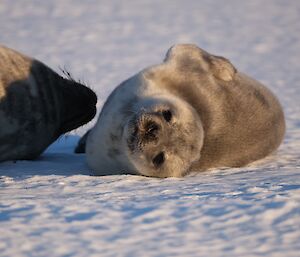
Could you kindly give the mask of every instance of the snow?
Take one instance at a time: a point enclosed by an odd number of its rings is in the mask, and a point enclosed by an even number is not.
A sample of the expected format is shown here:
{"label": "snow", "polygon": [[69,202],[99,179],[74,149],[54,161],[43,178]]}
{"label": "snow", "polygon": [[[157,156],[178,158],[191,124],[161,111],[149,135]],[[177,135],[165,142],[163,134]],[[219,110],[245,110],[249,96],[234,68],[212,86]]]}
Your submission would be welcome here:
{"label": "snow", "polygon": [[60,0],[43,1],[35,0],[0,0],[0,43],[42,60],[57,71],[61,67],[69,68],[75,78],[84,79],[99,95],[99,110],[108,95],[118,83],[149,65],[161,62],[167,49],[175,43],[195,43],[212,53],[225,56],[233,62],[236,67],[268,85],[279,98],[284,107],[287,123],[287,131],[285,141],[276,154],[249,166],[237,169],[217,169],[180,178],[159,179],[128,175],[93,177],[86,166],[84,155],[73,155],[73,149],[80,136],[96,121],[74,131],[54,144],[36,161],[5,162],[0,164],[0,256],[286,256],[299,256],[300,246],[300,63],[300,1],[269,0],[263,1],[216,0],[186,1],[134,0],[130,1]]}

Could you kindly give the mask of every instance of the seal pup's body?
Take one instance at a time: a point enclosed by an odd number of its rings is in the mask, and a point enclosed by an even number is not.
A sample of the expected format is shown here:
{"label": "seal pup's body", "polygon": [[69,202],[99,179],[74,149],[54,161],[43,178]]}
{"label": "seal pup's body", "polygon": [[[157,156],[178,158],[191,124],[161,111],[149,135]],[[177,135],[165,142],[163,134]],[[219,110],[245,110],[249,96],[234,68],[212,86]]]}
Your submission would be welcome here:
{"label": "seal pup's body", "polygon": [[34,159],[62,134],[78,127],[86,123],[92,119],[96,112],[96,96],[92,90],[70,78],[64,78],[60,76],[44,64],[6,47],[0,45],[0,161],[13,160]]}
{"label": "seal pup's body", "polygon": [[285,123],[282,109],[277,99],[265,86],[253,79],[237,71],[233,65],[225,58],[212,55],[194,45],[178,45],[171,48],[162,64],[145,69],[118,86],[110,96],[104,106],[96,124],[87,137],[86,153],[88,165],[99,175],[109,174],[132,173],[158,177],[182,176],[191,171],[200,171],[217,167],[239,167],[266,156],[275,150],[282,141],[285,130]]}

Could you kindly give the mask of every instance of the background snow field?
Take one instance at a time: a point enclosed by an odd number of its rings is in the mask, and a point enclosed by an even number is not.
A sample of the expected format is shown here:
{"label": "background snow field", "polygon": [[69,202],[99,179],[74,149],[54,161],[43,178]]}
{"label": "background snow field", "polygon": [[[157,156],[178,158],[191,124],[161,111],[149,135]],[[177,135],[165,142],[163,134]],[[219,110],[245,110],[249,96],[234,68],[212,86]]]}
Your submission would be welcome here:
{"label": "background snow field", "polygon": [[116,1],[80,0],[0,0],[0,43],[39,59],[58,71],[60,67],[65,67],[72,72],[74,77],[86,81],[99,95],[98,110],[108,95],[121,81],[147,66],[161,62],[168,48],[175,43],[195,43],[209,52],[229,58],[238,69],[265,83],[279,98],[285,110],[287,125],[285,141],[277,153],[264,160],[244,168],[207,171],[180,179],[159,179],[128,175],[97,177],[89,176],[84,155],[73,155],[73,149],[80,135],[93,125],[94,121],[56,142],[36,161],[5,162],[0,164],[0,256],[196,256],[300,256],[300,43],[300,0],[267,0],[263,1],[215,0],[175,1],[147,0]]}

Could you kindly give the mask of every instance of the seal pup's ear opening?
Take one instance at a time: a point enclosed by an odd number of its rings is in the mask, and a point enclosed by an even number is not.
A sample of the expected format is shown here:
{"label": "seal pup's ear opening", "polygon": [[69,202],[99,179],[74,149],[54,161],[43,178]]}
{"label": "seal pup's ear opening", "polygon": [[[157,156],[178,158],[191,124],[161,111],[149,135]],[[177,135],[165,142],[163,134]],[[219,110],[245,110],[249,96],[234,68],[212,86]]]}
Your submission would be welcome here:
{"label": "seal pup's ear opening", "polygon": [[193,44],[179,44],[171,47],[168,51],[164,60],[165,63],[175,63],[175,65],[180,67],[180,69],[184,69],[191,72],[211,72],[215,78],[225,81],[229,81],[233,80],[234,76],[237,71],[230,61],[223,57],[212,55]]}

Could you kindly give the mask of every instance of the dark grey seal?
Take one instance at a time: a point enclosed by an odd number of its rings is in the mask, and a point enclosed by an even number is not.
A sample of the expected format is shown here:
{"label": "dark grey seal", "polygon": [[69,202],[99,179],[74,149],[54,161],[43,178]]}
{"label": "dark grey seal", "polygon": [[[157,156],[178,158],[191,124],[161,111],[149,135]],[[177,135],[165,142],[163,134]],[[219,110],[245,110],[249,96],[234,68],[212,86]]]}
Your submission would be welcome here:
{"label": "dark grey seal", "polygon": [[4,46],[0,46],[0,161],[33,159],[37,157],[53,142],[61,135],[82,125],[90,121],[96,115],[96,106],[97,98],[94,92],[87,87],[75,81],[70,77],[64,78],[39,61],[28,57]]}
{"label": "dark grey seal", "polygon": [[[99,175],[110,174],[131,173],[157,177],[181,177],[191,171],[200,171],[220,167],[239,167],[262,158],[275,151],[282,141],[285,131],[285,123],[283,111],[278,100],[264,85],[240,72],[225,58],[210,54],[194,45],[183,44],[174,46],[169,50],[163,63],[144,70],[119,85],[109,97],[102,110],[97,123],[87,136],[86,152],[88,165]],[[83,149],[84,142],[80,142]]]}

